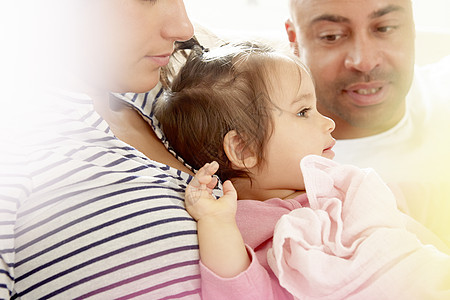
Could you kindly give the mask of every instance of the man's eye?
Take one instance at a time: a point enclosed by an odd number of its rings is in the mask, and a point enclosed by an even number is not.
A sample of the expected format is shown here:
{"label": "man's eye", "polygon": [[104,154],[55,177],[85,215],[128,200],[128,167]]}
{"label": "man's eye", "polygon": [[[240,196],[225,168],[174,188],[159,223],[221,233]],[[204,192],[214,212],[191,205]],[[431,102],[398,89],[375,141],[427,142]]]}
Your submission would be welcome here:
{"label": "man's eye", "polygon": [[332,42],[338,39],[338,36],[336,35],[325,35],[327,36],[323,36],[322,39],[322,40],[326,40],[327,41]]}
{"label": "man's eye", "polygon": [[396,26],[381,26],[376,29],[377,32],[384,33],[388,33],[392,31],[393,31],[399,27]]}
{"label": "man's eye", "polygon": [[343,36],[342,34],[326,34],[321,36],[320,35],[320,40],[321,40],[328,43],[334,43],[340,40]]}

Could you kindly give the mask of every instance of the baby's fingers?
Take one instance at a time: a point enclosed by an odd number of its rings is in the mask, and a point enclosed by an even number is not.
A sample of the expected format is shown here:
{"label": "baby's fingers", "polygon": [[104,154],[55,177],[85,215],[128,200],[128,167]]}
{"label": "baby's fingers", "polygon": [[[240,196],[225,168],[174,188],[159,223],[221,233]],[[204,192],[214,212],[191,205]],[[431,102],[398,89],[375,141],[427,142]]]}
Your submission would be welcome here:
{"label": "baby's fingers", "polygon": [[[200,188],[201,186],[208,185],[208,187],[213,179],[212,175],[217,171],[219,166],[217,162],[213,161],[212,163],[208,163],[206,164],[201,168],[199,170],[195,175],[193,180],[191,181],[192,185],[192,186]],[[215,182],[213,187],[214,187],[217,182]]]}
{"label": "baby's fingers", "polygon": [[235,189],[233,183],[232,185],[231,181],[228,180],[223,183],[223,192],[224,196],[227,196],[232,197],[232,198],[237,200],[237,193]]}
{"label": "baby's fingers", "polygon": [[196,174],[189,184],[186,190],[186,200],[188,205],[193,205],[202,198],[214,197],[211,195],[211,191],[217,183],[217,179],[212,176],[218,169],[218,162],[206,163]]}
{"label": "baby's fingers", "polygon": [[205,164],[199,171],[197,174],[201,172],[202,176],[208,176],[212,177],[217,171],[219,167],[219,164],[215,161],[213,161],[213,162]]}

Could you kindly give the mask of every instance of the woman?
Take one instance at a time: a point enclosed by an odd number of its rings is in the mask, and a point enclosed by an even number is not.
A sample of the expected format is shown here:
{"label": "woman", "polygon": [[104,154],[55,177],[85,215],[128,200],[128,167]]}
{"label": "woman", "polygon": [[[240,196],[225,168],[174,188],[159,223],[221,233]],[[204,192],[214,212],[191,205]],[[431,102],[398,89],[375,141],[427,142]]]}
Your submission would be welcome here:
{"label": "woman", "polygon": [[71,299],[91,297],[104,299],[142,297],[149,299],[172,298],[199,298],[198,248],[195,222],[184,209],[184,190],[190,177],[190,171],[166,150],[152,129],[150,93],[127,102],[115,98],[111,93],[146,92],[158,85],[161,66],[165,66],[174,48],[174,42],[190,39],[194,32],[181,0],[51,0],[27,2],[20,10],[20,24],[23,31],[16,34],[24,44],[16,49],[24,68],[21,86],[33,86],[29,91],[17,90],[16,96],[21,126],[9,127],[7,136],[3,137],[0,155],[0,298],[46,298]]}

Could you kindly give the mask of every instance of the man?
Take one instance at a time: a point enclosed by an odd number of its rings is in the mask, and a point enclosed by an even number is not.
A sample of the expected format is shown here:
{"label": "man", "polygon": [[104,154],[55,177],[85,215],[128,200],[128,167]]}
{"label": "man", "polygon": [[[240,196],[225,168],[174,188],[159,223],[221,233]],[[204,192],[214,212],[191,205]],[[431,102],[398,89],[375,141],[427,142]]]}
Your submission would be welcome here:
{"label": "man", "polygon": [[414,49],[415,29],[411,0],[289,0],[290,18],[285,24],[289,39],[294,50],[310,68],[315,80],[319,111],[334,120],[337,125],[333,135],[338,141],[335,148],[337,161],[375,169],[387,182],[400,188],[406,204],[402,209],[431,229],[450,245],[449,219],[450,209],[450,162],[448,151],[450,144],[449,128],[450,94],[445,89],[450,83],[450,57],[445,58],[439,65],[429,66],[414,69]]}

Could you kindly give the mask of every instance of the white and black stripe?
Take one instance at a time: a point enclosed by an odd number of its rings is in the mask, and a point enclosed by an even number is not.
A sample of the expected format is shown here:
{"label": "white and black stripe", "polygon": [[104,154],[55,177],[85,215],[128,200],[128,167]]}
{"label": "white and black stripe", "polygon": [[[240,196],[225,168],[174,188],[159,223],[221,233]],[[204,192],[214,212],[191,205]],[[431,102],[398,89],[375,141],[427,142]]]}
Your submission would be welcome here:
{"label": "white and black stripe", "polygon": [[[200,278],[198,266],[198,247],[195,222],[184,209],[184,191],[191,177],[187,174],[150,160],[140,152],[114,137],[106,122],[95,112],[89,98],[53,92],[54,106],[50,109],[40,113],[43,121],[30,127],[26,132],[18,132],[0,151],[0,298],[27,299],[114,299],[144,298],[149,299],[199,299]],[[158,136],[163,138],[151,113],[153,100],[161,95],[161,89],[145,94],[125,94],[119,96],[138,110],[145,118],[149,118]]]}

